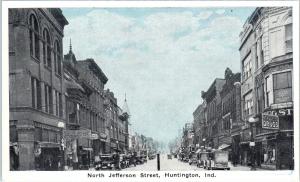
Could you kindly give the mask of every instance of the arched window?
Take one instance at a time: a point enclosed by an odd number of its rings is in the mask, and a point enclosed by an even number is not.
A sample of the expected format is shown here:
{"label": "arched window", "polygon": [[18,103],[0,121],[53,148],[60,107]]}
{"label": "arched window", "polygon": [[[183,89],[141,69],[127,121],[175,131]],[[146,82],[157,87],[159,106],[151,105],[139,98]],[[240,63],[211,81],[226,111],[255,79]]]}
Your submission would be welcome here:
{"label": "arched window", "polygon": [[30,54],[37,59],[39,59],[39,30],[37,21],[36,17],[32,14],[31,13],[29,20],[29,25],[30,47]]}
{"label": "arched window", "polygon": [[50,68],[51,68],[51,46],[49,33],[47,29],[44,29],[43,34],[43,58],[44,64]]}
{"label": "arched window", "polygon": [[59,74],[57,75],[61,75],[61,51],[60,46],[58,41],[55,41],[54,48],[54,58],[55,72]]}

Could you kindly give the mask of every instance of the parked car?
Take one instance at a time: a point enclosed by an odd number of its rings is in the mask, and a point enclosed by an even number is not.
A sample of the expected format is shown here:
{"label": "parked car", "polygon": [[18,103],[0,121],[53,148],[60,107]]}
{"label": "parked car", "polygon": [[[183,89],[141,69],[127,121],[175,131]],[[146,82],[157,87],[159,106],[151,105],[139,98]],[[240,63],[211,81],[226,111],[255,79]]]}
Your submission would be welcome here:
{"label": "parked car", "polygon": [[151,154],[148,156],[149,160],[151,160],[155,159],[156,155],[155,154]]}
{"label": "parked car", "polygon": [[168,159],[172,159],[172,155],[170,154],[168,154],[167,157]]}
{"label": "parked car", "polygon": [[100,157],[100,161],[95,162],[95,168],[96,170],[107,169],[113,169],[114,165],[114,163],[113,156],[110,154],[105,154],[98,156]]}
{"label": "parked car", "polygon": [[228,161],[229,155],[228,151],[217,150],[211,153],[212,155],[209,156],[209,160],[206,169],[211,170],[215,170],[219,169],[230,170],[230,167],[228,165]]}
{"label": "parked car", "polygon": [[136,164],[143,164],[144,162],[144,160],[142,156],[136,156]]}
{"label": "parked car", "polygon": [[201,167],[199,168],[203,167],[201,168],[207,168],[205,167],[207,162],[209,158],[209,152],[201,152],[198,154],[199,158],[197,163],[197,167]]}
{"label": "parked car", "polygon": [[121,169],[127,168],[129,165],[129,160],[127,156],[128,155],[122,154],[120,156],[120,165]]}
{"label": "parked car", "polygon": [[198,161],[197,154],[193,153],[192,153],[189,159],[189,165],[196,164],[197,164],[197,159]]}

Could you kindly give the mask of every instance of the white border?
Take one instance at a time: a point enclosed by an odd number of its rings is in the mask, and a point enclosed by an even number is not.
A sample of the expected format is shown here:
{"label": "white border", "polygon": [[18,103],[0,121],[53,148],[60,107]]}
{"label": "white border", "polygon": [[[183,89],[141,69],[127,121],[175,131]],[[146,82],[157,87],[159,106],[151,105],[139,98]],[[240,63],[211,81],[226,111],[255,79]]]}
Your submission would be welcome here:
{"label": "white border", "polygon": [[[133,1],[9,1],[4,1],[2,4],[2,90],[2,146],[4,150],[2,150],[2,173],[4,181],[40,181],[114,181],[172,181],[246,181],[263,181],[282,182],[299,181],[299,106],[299,22],[299,1],[201,1]],[[9,171],[9,138],[9,103],[9,86],[8,47],[8,8],[52,7],[70,8],[89,7],[256,7],[259,6],[293,6],[293,53],[294,93],[294,151],[295,171],[258,171],[254,172],[236,171],[213,171],[218,176],[212,179],[208,178],[198,178],[200,179],[191,178],[187,179],[183,178],[133,178],[87,178],[87,171],[74,171],[46,172],[28,171],[24,172],[16,171]],[[131,174],[135,173],[138,177],[140,172],[126,172]],[[206,171],[200,171],[199,174],[203,176]],[[108,175],[109,172],[104,172],[99,172]],[[159,172],[162,177],[165,172]],[[96,174],[99,171],[91,171]],[[181,171],[181,173],[187,173],[185,172]],[[175,171],[170,172],[175,173]]]}

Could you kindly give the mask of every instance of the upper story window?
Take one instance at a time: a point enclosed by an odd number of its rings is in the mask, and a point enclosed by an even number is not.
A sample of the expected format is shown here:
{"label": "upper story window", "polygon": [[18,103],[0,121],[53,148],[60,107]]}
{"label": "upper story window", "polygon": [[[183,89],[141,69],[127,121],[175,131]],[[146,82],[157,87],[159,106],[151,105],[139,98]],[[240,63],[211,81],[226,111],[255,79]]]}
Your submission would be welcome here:
{"label": "upper story window", "polygon": [[285,26],[285,40],[286,50],[287,54],[288,52],[292,52],[293,50],[292,51],[293,45],[292,30],[292,25],[291,23],[286,25]]}
{"label": "upper story window", "polygon": [[244,115],[247,116],[253,114],[254,110],[253,106],[253,102],[252,93],[247,94],[244,98]]}
{"label": "upper story window", "polygon": [[292,100],[292,76],[291,71],[287,71],[289,72],[285,72],[274,74],[273,75],[273,81],[274,103],[278,103],[291,102]]}
{"label": "upper story window", "polygon": [[265,79],[265,103],[266,107],[269,107],[272,103],[273,105],[273,101],[272,97],[273,95],[272,88],[272,77],[268,76]]}
{"label": "upper story window", "polygon": [[62,55],[61,52],[61,48],[59,42],[56,40],[54,44],[54,66],[55,72],[59,75],[61,75],[61,59]]}
{"label": "upper story window", "polygon": [[245,59],[243,62],[243,80],[245,80],[251,76],[252,74],[252,67],[251,56],[251,52]]}
{"label": "upper story window", "polygon": [[43,57],[44,65],[45,65],[50,68],[51,68],[51,46],[49,33],[47,29],[44,29],[43,34]]}
{"label": "upper story window", "polygon": [[29,20],[29,30],[30,46],[30,55],[39,60],[39,50],[40,52],[39,45],[39,30],[38,23],[36,17],[32,14],[31,13]]}

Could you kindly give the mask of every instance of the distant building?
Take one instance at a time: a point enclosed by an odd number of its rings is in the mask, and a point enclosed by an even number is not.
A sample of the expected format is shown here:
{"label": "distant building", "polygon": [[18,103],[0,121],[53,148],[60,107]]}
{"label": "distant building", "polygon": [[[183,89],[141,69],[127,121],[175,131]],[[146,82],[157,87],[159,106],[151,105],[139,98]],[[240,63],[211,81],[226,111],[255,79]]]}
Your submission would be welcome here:
{"label": "distant building", "polygon": [[206,92],[202,92],[202,97],[205,101],[206,103],[207,117],[207,135],[205,139],[205,146],[213,148],[217,148],[219,144],[218,137],[220,123],[220,119],[222,111],[222,107],[220,93],[224,84],[225,84],[225,79],[216,78],[214,81]]}
{"label": "distant building", "polygon": [[240,92],[241,86],[240,80],[241,80],[241,73],[233,73],[228,67],[225,71],[225,82],[220,93],[222,104],[221,120],[219,130],[219,145],[217,149],[228,150],[230,154],[230,158],[234,164],[239,163],[240,154],[239,150],[240,146],[240,133],[242,125],[244,124],[241,119],[241,96]]}
{"label": "distant building", "polygon": [[129,114],[126,112],[129,112],[128,105],[126,109],[125,107],[125,112],[119,107],[117,103],[117,99],[114,97],[114,93],[113,93],[109,89],[105,90],[105,102],[106,120],[105,122],[107,127],[109,130],[109,146],[106,146],[106,152],[120,151],[125,154],[128,150],[128,122]]}
{"label": "distant building", "polygon": [[206,136],[206,128],[205,128],[207,124],[206,107],[206,103],[204,102],[202,102],[196,109],[193,113],[194,123],[194,133],[195,131],[194,140],[194,144],[198,149],[200,146],[204,146],[203,140]]}
{"label": "distant building", "polygon": [[65,104],[64,87],[62,71],[63,70],[62,59],[63,59],[62,52],[63,43],[62,42],[64,27],[68,22],[63,15],[61,10],[56,8],[50,9],[19,9],[13,8],[9,10],[9,82],[10,132],[10,152],[11,170],[58,170],[63,162],[61,149],[62,133],[65,122]]}

